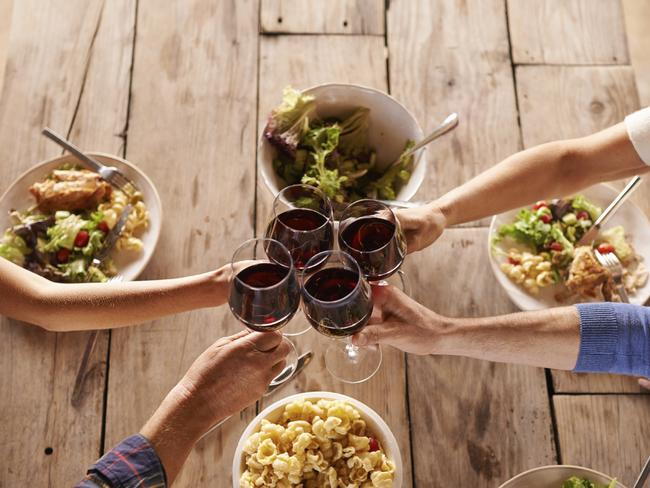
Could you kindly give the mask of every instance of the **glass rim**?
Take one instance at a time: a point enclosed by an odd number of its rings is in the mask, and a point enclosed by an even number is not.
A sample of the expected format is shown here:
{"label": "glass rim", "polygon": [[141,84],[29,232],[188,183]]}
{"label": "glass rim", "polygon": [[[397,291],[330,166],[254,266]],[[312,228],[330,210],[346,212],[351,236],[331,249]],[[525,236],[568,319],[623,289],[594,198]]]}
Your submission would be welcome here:
{"label": "glass rim", "polygon": [[[319,231],[327,225],[334,223],[333,208],[331,201],[324,192],[315,186],[299,183],[295,184],[289,185],[281,189],[275,197],[272,204],[273,210],[273,218],[274,222],[279,222],[286,228],[296,233],[306,233]],[[303,230],[295,229],[287,225],[283,222],[279,221],[278,217],[278,213],[276,210],[276,202],[278,202],[282,193],[286,190],[292,188],[297,188],[299,187],[313,191],[318,194],[319,197],[323,199],[329,210],[329,215],[325,215],[319,211],[315,211],[325,217],[325,222],[315,229],[307,230]],[[303,207],[294,207],[292,208],[299,209]]]}
{"label": "glass rim", "polygon": [[[237,247],[233,253],[230,264],[232,275],[231,282],[236,281],[249,288],[257,290],[269,290],[282,285],[287,281],[295,270],[295,266],[291,254],[285,246],[275,239],[264,237],[253,237],[243,242]],[[280,246],[284,253],[286,253],[289,259],[289,266],[286,267],[280,263],[276,263],[267,256],[269,263],[277,264],[287,269],[286,275],[279,282],[269,286],[263,287],[256,287],[248,284],[238,278],[238,274],[254,264],[256,264],[258,260],[249,266],[240,270],[239,272],[235,272],[235,263],[240,261],[235,261],[236,254],[244,247],[254,242],[264,242],[267,241]],[[264,263],[268,261],[260,261]]]}
{"label": "glass rim", "polygon": [[[323,304],[336,304],[345,300],[356,292],[360,288],[362,280],[366,279],[357,261],[348,253],[342,250],[329,250],[325,251],[321,251],[310,258],[307,262],[305,268],[301,273],[303,278],[301,286],[301,291],[314,301]],[[334,254],[339,254],[344,256],[354,263],[358,275],[358,279],[354,289],[349,292],[348,294],[341,298],[336,300],[330,301],[321,300],[315,297],[306,289],[304,277],[310,266],[311,261],[319,257],[336,255]],[[311,274],[310,278],[321,270],[317,270],[313,272],[308,272]]]}
{"label": "glass rim", "polygon": [[[343,226],[340,224],[345,221],[341,218],[339,222],[338,232],[339,240],[344,242],[346,246],[351,249],[356,253],[363,254],[372,254],[381,251],[391,244],[393,240],[397,235],[398,229],[401,233],[401,227],[395,214],[389,206],[375,199],[362,199],[351,203],[343,210],[341,216],[342,218],[351,206],[361,203],[371,202],[388,210],[393,217],[394,221],[394,229],[390,239],[382,246],[370,251],[357,250],[342,239],[342,233],[350,224]],[[357,220],[364,217],[358,217],[353,220]],[[388,219],[383,219],[389,221]]]}

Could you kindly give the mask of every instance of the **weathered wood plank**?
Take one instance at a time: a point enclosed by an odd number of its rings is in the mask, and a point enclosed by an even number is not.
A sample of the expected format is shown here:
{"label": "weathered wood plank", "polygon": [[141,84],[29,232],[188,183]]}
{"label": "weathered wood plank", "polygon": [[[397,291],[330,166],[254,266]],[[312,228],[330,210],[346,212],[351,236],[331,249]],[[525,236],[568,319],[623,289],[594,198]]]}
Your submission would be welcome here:
{"label": "weathered wood plank", "polygon": [[[157,2],[139,2],[137,34],[132,86],[132,100],[127,143],[127,158],[140,166],[152,178],[160,193],[165,213],[162,235],[155,255],[145,274],[147,278],[179,276],[202,271],[227,263],[236,245],[253,235],[253,224],[258,31],[258,2],[254,0],[232,2],[224,0],[180,0],[162,9]],[[199,353],[219,337],[243,329],[225,306],[217,310],[203,310],[164,319],[132,328],[114,331],[112,335],[106,432],[106,448],[140,428],[168,391],[180,378]],[[217,432],[202,441],[190,456],[177,482],[178,486],[230,486],[232,455],[245,421],[233,418]],[[254,407],[243,413],[244,418],[254,412]]]}
{"label": "weathered wood plank", "polygon": [[622,7],[619,0],[508,0],[507,4],[513,61],[518,64],[627,64],[629,60],[627,49]]}
{"label": "weathered wood plank", "polygon": [[[268,112],[281,101],[282,88],[289,83],[301,88],[332,80],[360,84],[386,90],[385,53],[383,39],[375,37],[347,36],[287,36],[263,38],[261,43],[260,76],[259,130],[263,128]],[[317,358],[294,383],[278,392],[271,401],[299,391],[322,390],[345,393],[366,403],[382,415],[393,431],[400,445],[404,466],[404,486],[411,486],[409,432],[409,423],[407,410],[404,355],[396,350],[384,349],[383,363],[379,372],[370,381],[356,385],[347,385],[333,378],[325,368],[322,355],[329,343],[314,330],[295,339],[299,351],[313,350]],[[260,186],[258,190],[257,207],[257,224],[258,234],[265,228],[270,214],[272,197],[267,188]],[[301,312],[295,320],[307,326],[307,322]],[[344,51],[347,56],[339,56]]]}
{"label": "weathered wood plank", "polygon": [[11,26],[13,4],[13,0],[0,0],[0,94],[2,93],[2,89],[9,41]]}
{"label": "weathered wood plank", "polygon": [[627,486],[632,486],[650,451],[650,395],[587,395],[571,396],[555,395],[554,400],[562,463],[589,467],[608,474],[615,477]]}
{"label": "weathered wood plank", "polygon": [[261,27],[263,33],[322,34],[351,34],[384,35],[385,23],[384,0],[311,0],[307,2],[300,0],[262,0],[260,17]]}
{"label": "weathered wood plank", "polygon": [[[453,486],[495,487],[519,472],[540,465],[556,462],[544,369],[492,363],[456,357],[408,356],[409,401],[411,413],[415,481],[418,486],[429,486],[432,480],[446,480]],[[481,316],[514,312],[515,308],[495,280],[489,267],[486,229],[449,229],[431,248],[408,258],[407,270],[413,284],[413,297],[436,312],[451,316]]]}
{"label": "weathered wood plank", "polygon": [[[404,0],[392,0],[388,12],[387,24],[391,92],[411,110],[420,122],[425,132],[429,131],[451,112],[459,112],[460,124],[453,132],[430,145],[427,152],[429,173],[416,199],[433,199],[461,184],[520,149],[520,142],[509,49],[504,2],[499,0],[456,2],[419,2]],[[485,219],[481,223],[486,226],[490,219]]]}
{"label": "weathered wood plank", "polygon": [[[531,147],[548,141],[584,136],[598,131],[622,121],[625,116],[639,107],[635,87],[633,70],[629,67],[580,67],[524,66],[517,68],[516,74],[522,132],[525,147]],[[634,378],[611,375],[576,375],[560,371],[552,373],[556,392],[635,392],[640,390]],[[650,184],[646,181],[631,199],[650,215]],[[614,184],[620,186],[624,182],[618,182]]]}
{"label": "weathered wood plank", "polygon": [[[61,149],[40,137],[40,129],[47,124],[66,134],[73,124],[73,137],[83,147],[118,153],[121,143],[112,133],[125,126],[134,13],[134,4],[127,0],[116,2],[51,2],[46,5],[21,2],[15,4],[6,80],[0,106],[1,148],[0,181],[8,183],[22,171],[42,158],[55,155]],[[86,466],[96,459],[100,445],[104,383],[106,363],[107,336],[103,335],[98,342],[85,386],[86,395],[81,406],[76,410],[69,404],[79,358],[86,341],[86,333],[52,334],[26,325],[3,319],[0,333],[2,337],[0,358],[4,372],[0,385],[3,396],[0,402],[0,417],[13,420],[5,423],[1,436],[4,463],[0,478],[0,486],[69,486],[83,476]],[[84,85],[78,111],[74,111]],[[52,448],[51,455],[46,455],[45,448]]]}
{"label": "weathered wood plank", "polygon": [[647,28],[650,24],[650,3],[645,0],[623,0],[623,5],[625,28],[627,35],[627,42],[629,51],[630,61],[634,69],[640,101],[642,106],[646,106],[650,105],[650,48],[650,29]]}

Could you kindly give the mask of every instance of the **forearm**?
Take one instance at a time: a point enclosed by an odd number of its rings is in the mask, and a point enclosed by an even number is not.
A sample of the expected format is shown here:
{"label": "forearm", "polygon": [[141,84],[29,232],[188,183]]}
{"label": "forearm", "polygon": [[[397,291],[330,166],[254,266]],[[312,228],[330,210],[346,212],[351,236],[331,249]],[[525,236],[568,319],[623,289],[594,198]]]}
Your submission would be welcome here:
{"label": "forearm", "polygon": [[450,319],[445,332],[437,342],[433,352],[439,354],[459,355],[491,361],[521,364],[567,370],[574,369],[580,348],[580,319],[576,307],[563,307],[539,311],[518,313],[494,317]]}

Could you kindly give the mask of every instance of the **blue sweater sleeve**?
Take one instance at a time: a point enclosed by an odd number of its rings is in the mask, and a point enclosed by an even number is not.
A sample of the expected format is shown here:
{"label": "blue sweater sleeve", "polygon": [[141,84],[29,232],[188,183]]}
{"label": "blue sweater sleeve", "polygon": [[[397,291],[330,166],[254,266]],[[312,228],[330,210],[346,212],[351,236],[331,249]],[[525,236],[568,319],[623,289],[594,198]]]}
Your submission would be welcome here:
{"label": "blue sweater sleeve", "polygon": [[581,334],[579,355],[574,371],[579,372],[605,372],[650,377],[650,308],[628,304],[612,303],[591,303],[576,305],[580,316],[580,330]]}

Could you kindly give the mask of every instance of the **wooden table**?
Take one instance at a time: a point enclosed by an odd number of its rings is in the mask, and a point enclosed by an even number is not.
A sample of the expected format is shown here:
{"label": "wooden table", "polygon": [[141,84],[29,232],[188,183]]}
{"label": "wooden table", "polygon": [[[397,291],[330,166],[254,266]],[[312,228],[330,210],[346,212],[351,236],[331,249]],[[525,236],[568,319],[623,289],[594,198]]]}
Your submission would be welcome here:
{"label": "wooden table", "polygon": [[[460,113],[461,126],[432,146],[429,172],[418,197],[430,200],[517,151],[553,139],[583,135],[615,123],[640,106],[628,52],[622,8],[618,0],[391,0],[291,0],[50,0],[0,0],[0,141],[0,191],[32,164],[57,154],[57,148],[38,134],[45,124],[66,134],[83,148],[119,154],[141,167],[155,182],[163,201],[165,217],[160,244],[142,279],[162,278],[204,271],[226,262],[237,244],[261,231],[271,202],[268,190],[256,184],[256,139],[270,108],[279,102],[282,86],[302,87],[328,81],[359,83],[389,91],[411,109],[427,131],[452,110]],[[320,356],[295,383],[278,394],[322,388],[347,393],[369,404],[384,416],[400,442],[407,486],[495,486],[527,468],[554,463],[582,464],[610,473],[629,485],[650,450],[650,401],[629,378],[561,373],[450,357],[413,357],[386,348],[383,368],[370,382],[356,386],[340,384],[326,373]],[[0,486],[68,486],[82,476],[87,465],[122,438],[138,429],[198,354],[217,338],[241,328],[224,306],[218,310],[202,310],[103,334],[95,351],[84,403],[76,410],[70,404],[73,380],[87,333],[53,334],[2,317],[0,332]],[[444,314],[477,316],[515,311],[488,268],[486,220],[449,230],[429,249],[406,260],[417,300]],[[176,486],[230,487],[230,465],[235,442],[261,403],[246,410],[196,446]],[[323,350],[312,332],[298,341],[299,349]],[[650,207],[647,186],[635,196],[647,211]]]}

